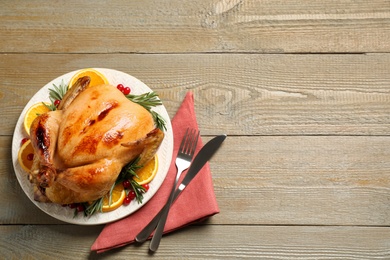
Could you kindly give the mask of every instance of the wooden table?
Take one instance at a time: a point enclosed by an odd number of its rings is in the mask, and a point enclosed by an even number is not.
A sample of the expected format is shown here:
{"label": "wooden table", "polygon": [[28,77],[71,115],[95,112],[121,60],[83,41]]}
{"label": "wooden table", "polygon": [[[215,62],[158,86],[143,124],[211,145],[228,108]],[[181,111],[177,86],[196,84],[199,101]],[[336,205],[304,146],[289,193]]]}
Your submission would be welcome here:
{"label": "wooden table", "polygon": [[104,226],[78,226],[61,222],[45,214],[29,201],[16,179],[11,160],[11,143],[16,122],[22,110],[34,93],[51,80],[67,72],[86,67],[102,67],[120,70],[137,77],[159,94],[172,118],[186,93],[193,90],[197,115],[204,141],[220,133],[228,133],[228,140],[210,163],[217,198],[221,212],[202,224],[192,226],[165,236],[155,258],[160,259],[190,258],[351,259],[390,259],[390,0],[357,1],[335,0],[311,1],[296,0],[278,1],[233,0],[101,1],[14,1],[2,1],[0,11],[0,178],[0,259],[146,259],[148,243],[141,246],[130,246],[100,254],[90,251],[90,247]]}

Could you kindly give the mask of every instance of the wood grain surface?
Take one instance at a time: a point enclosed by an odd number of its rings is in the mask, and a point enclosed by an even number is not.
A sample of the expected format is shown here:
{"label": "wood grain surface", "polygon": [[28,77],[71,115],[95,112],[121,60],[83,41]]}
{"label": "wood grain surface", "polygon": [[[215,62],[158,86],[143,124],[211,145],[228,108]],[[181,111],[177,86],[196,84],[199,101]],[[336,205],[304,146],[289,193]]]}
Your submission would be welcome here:
{"label": "wood grain surface", "polygon": [[390,48],[389,19],[390,4],[388,0],[355,1],[339,0],[309,1],[305,0],[270,1],[258,0],[197,0],[184,2],[180,0],[158,1],[154,0],[142,1],[95,1],[91,4],[74,0],[63,2],[60,7],[54,2],[17,0],[4,2],[0,18],[0,49],[6,52],[77,53],[163,53],[216,52],[297,53],[349,53],[388,52]]}
{"label": "wood grain surface", "polygon": [[298,0],[276,1],[261,0],[127,1],[29,1],[2,1],[0,11],[0,181],[0,259],[142,259],[151,257],[147,250],[148,244],[129,246],[98,254],[89,249],[104,226],[78,226],[65,223],[48,216],[31,203],[20,187],[13,170],[11,154],[12,137],[18,117],[31,97],[49,81],[67,72],[88,67],[113,68],[135,76],[158,93],[172,118],[188,90],[194,93],[197,117],[204,142],[217,134],[226,133],[229,137],[210,163],[216,196],[221,212],[202,223],[190,226],[165,236],[158,251],[153,257],[161,259],[390,259],[390,0],[330,0],[318,1]]}
{"label": "wood grain surface", "polygon": [[[164,237],[164,242],[159,249],[158,254],[152,257],[167,259],[238,259],[252,258],[259,259],[377,259],[387,259],[390,252],[388,244],[390,237],[388,229],[380,227],[369,228],[365,227],[332,227],[310,226],[229,226],[204,225],[189,227]],[[147,257],[148,244],[138,245],[131,245],[126,248],[121,248],[101,254],[91,253],[85,246],[98,235],[101,229],[100,227],[81,227],[71,229],[68,225],[29,226],[12,226],[0,227],[0,231],[3,235],[0,239],[2,246],[2,256],[6,259],[49,259],[58,258],[71,260],[76,259],[119,259],[138,258],[142,259]]]}
{"label": "wood grain surface", "polygon": [[[196,108],[203,134],[215,134],[216,130],[233,135],[390,135],[390,70],[388,66],[390,62],[390,54],[350,55],[313,55],[207,54],[142,55],[122,54],[1,54],[0,59],[0,77],[8,80],[2,82],[0,95],[6,100],[13,100],[12,107],[7,103],[0,103],[0,108],[8,112],[4,116],[10,124],[0,125],[0,133],[12,134],[18,117],[31,96],[48,82],[64,73],[84,67],[105,67],[120,70],[135,76],[159,93],[171,116],[173,116],[186,92],[190,90],[194,92],[196,101]],[[50,66],[50,64],[61,64],[61,66]]]}

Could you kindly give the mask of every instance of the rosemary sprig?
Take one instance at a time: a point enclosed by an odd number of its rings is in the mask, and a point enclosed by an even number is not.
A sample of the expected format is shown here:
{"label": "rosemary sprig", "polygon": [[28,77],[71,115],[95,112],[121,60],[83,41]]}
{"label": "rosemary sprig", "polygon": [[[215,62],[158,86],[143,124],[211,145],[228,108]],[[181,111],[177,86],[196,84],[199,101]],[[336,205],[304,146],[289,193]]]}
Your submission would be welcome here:
{"label": "rosemary sprig", "polygon": [[138,164],[140,157],[138,157],[123,167],[116,182],[116,184],[126,179],[131,179],[134,177],[132,176],[137,176],[136,171],[138,169],[142,168],[142,166]]}
{"label": "rosemary sprig", "polygon": [[90,216],[97,212],[102,212],[103,202],[103,197],[99,199],[90,204],[88,203],[83,203],[84,209],[84,216]]}
{"label": "rosemary sprig", "polygon": [[151,113],[155,123],[158,128],[164,131],[165,130],[166,131],[167,130],[166,126],[166,122],[164,118],[156,112],[151,109],[154,107],[160,105],[162,105],[162,103],[158,96],[155,92],[148,92],[143,94],[137,95],[130,94],[125,96],[129,99],[129,100],[142,106],[146,109]]}
{"label": "rosemary sprig", "polygon": [[126,95],[127,98],[135,103],[136,103],[142,106],[146,109],[149,110],[153,107],[160,105],[162,105],[162,103],[158,96],[155,92],[149,92],[138,95],[134,95],[132,94]]}
{"label": "rosemary sprig", "polygon": [[53,102],[49,105],[44,102],[42,102],[42,104],[52,111],[55,111],[57,109]]}
{"label": "rosemary sprig", "polygon": [[166,122],[164,118],[159,114],[157,112],[150,110],[152,111],[149,111],[151,114],[157,127],[163,131],[166,131],[167,130],[166,126]]}
{"label": "rosemary sprig", "polygon": [[142,204],[143,198],[143,193],[145,193],[145,188],[132,179],[130,181],[131,186],[134,191],[136,196],[135,199],[137,200],[138,204]]}
{"label": "rosemary sprig", "polygon": [[68,89],[68,85],[63,82],[65,81],[62,80],[60,85],[53,84],[53,88],[51,90],[49,87],[49,98],[51,102],[51,105],[46,105],[49,109],[53,111],[57,109],[57,108],[54,104],[55,101],[58,100],[62,100]]}
{"label": "rosemary sprig", "polygon": [[140,185],[135,181],[134,182],[133,177],[138,177],[136,173],[136,170],[141,168],[144,166],[138,164],[140,157],[137,157],[137,158],[122,168],[122,170],[116,182],[117,183],[123,182],[125,180],[129,180],[133,190],[134,190],[136,197],[137,202],[141,205],[143,198],[143,193],[145,193],[145,188]]}
{"label": "rosemary sprig", "polygon": [[[97,212],[102,212],[103,203],[104,199],[105,196],[102,197],[96,200],[91,203],[82,203],[82,204],[84,208],[84,216],[90,216]],[[110,204],[112,200],[112,192],[115,186],[115,183],[114,183],[111,188],[108,194],[110,194],[109,201]],[[75,217],[77,214],[77,208],[75,211]]]}

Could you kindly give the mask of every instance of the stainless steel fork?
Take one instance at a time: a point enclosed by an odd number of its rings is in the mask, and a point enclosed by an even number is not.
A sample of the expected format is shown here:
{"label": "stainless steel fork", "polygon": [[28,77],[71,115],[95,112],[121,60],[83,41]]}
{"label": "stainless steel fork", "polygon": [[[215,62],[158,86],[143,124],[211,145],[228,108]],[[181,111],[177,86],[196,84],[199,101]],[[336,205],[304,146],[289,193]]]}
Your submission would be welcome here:
{"label": "stainless steel fork", "polygon": [[177,169],[177,173],[174,185],[167,203],[166,209],[163,212],[151,241],[149,249],[154,252],[158,249],[162,236],[165,225],[170,208],[175,190],[176,190],[177,183],[179,179],[181,174],[184,170],[188,169],[194,156],[199,134],[199,132],[193,129],[187,129],[182,142],[179,148],[178,154],[175,162]]}
{"label": "stainless steel fork", "polygon": [[181,175],[184,170],[188,169],[194,156],[196,147],[198,142],[199,132],[194,129],[187,129],[179,148],[177,156],[175,163],[177,168],[177,172],[174,187],[176,186],[179,179]]}
{"label": "stainless steel fork", "polygon": [[167,202],[162,209],[134,239],[138,242],[143,242],[147,240],[147,239],[156,227],[157,225],[157,228],[151,242],[150,248],[152,251],[156,251],[159,245],[162,235],[166,220],[172,201],[173,195],[176,189],[177,184],[183,171],[185,171],[190,165],[195,153],[195,151],[199,137],[199,132],[194,129],[187,129],[182,140],[180,145],[175,163],[177,168],[177,172],[172,190]]}

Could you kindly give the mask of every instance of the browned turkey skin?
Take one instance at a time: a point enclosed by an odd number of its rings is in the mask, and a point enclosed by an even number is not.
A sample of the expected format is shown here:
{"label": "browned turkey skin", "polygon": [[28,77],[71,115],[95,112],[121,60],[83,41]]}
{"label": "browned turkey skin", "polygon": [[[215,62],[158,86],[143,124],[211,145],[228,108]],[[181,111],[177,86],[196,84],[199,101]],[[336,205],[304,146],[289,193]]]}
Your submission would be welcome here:
{"label": "browned turkey skin", "polygon": [[140,157],[139,165],[145,163],[151,159],[157,151],[164,137],[164,133],[155,126],[152,115],[143,107],[127,99],[121,92],[111,85],[104,85],[89,87],[89,78],[85,77],[78,80],[66,94],[57,110],[48,112],[37,117],[32,124],[30,131],[31,142],[34,149],[34,162],[28,177],[34,186],[34,197],[36,201],[66,204],[93,201],[102,197],[109,191],[124,166],[136,158]]}

